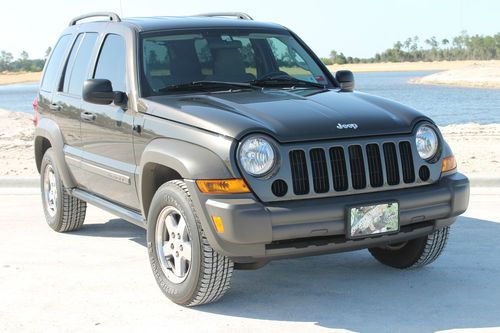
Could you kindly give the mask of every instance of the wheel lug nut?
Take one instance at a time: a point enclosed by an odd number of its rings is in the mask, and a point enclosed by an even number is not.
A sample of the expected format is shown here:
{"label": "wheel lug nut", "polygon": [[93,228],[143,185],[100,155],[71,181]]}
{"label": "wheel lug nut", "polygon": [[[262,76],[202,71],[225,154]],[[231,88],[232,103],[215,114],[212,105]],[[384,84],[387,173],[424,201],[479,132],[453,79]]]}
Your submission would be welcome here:
{"label": "wheel lug nut", "polygon": [[170,247],[172,248],[170,249],[174,249],[174,244],[172,243]]}
{"label": "wheel lug nut", "polygon": [[175,234],[176,233],[172,232],[171,237],[175,239]]}
{"label": "wheel lug nut", "polygon": [[179,239],[181,238],[180,233],[177,234],[177,235],[178,240]]}
{"label": "wheel lug nut", "polygon": [[180,251],[183,251],[183,246],[181,244],[179,247]]}
{"label": "wheel lug nut", "polygon": [[176,252],[176,257],[180,256],[179,255],[179,252],[177,250]]}

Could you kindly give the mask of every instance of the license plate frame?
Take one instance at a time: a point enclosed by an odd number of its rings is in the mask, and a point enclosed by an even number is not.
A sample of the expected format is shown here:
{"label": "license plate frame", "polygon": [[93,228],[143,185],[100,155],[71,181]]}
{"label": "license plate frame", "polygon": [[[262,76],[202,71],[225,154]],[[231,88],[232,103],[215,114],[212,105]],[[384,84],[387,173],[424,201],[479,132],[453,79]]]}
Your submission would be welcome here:
{"label": "license plate frame", "polygon": [[400,229],[400,215],[399,202],[395,200],[389,201],[374,203],[368,203],[363,205],[347,206],[346,233],[346,237],[349,239],[355,239],[375,237],[390,234],[398,233]]}

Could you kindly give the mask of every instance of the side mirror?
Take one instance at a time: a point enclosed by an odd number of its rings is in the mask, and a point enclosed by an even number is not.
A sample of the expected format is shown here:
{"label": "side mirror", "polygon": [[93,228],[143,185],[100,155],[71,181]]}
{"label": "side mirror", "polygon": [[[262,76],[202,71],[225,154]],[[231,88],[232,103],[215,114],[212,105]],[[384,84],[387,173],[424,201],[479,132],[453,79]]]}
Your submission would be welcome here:
{"label": "side mirror", "polygon": [[106,79],[89,79],[84,81],[82,96],[84,101],[95,104],[106,105],[113,103],[116,105],[125,109],[127,106],[127,95],[123,92],[113,91],[111,81]]}
{"label": "side mirror", "polygon": [[335,77],[337,81],[338,81],[340,85],[341,91],[346,92],[351,92],[354,90],[355,84],[354,76],[352,72],[348,70],[339,70],[338,72],[337,70]]}

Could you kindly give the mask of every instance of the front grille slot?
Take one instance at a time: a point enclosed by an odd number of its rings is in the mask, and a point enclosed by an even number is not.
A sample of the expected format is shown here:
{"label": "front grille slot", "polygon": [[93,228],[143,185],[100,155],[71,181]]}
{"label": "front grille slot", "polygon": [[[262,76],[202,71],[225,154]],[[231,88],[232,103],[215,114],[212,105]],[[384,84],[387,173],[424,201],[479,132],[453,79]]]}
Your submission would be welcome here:
{"label": "front grille slot", "polygon": [[312,168],[313,183],[314,191],[317,193],[325,193],[329,191],[329,186],[328,171],[326,161],[325,153],[323,149],[320,148],[310,149],[311,168]]}
{"label": "front grille slot", "polygon": [[379,146],[376,144],[369,144],[366,146],[366,150],[369,172],[370,185],[373,187],[381,187],[383,184],[383,177],[381,161],[380,154]]}
{"label": "front grille slot", "polygon": [[306,158],[305,154],[303,150],[292,150],[289,155],[292,175],[294,193],[297,195],[303,195],[309,193],[309,183],[307,165]]}
{"label": "front grille slot", "polygon": [[357,145],[353,145],[348,147],[351,172],[352,185],[354,189],[362,189],[366,187],[366,178],[362,150],[361,146]]}
{"label": "front grille slot", "polygon": [[344,150],[342,147],[334,147],[330,149],[330,159],[333,175],[333,184],[335,191],[344,191],[348,189],[348,182],[346,164]]}
{"label": "front grille slot", "polygon": [[383,146],[384,153],[384,157],[386,168],[387,183],[390,185],[395,185],[399,184],[400,179],[399,173],[399,169],[396,150],[394,143],[384,143]]}
{"label": "front grille slot", "polygon": [[413,162],[413,160],[410,143],[408,141],[404,141],[399,144],[401,159],[402,166],[403,180],[406,183],[413,183],[415,180],[415,172]]}

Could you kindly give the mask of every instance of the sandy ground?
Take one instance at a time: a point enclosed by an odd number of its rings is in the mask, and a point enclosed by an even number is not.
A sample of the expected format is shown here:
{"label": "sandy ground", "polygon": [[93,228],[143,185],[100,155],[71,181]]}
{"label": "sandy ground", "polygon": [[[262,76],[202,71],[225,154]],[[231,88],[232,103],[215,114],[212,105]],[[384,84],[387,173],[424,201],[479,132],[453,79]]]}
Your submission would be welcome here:
{"label": "sandy ground", "polygon": [[0,109],[0,158],[1,162],[0,169],[0,176],[34,176],[38,174],[36,168],[34,157],[33,140],[34,126],[32,120],[32,115],[16,112],[12,112]]}
{"label": "sandy ground", "polygon": [[36,82],[40,81],[41,76],[41,72],[23,72],[19,73],[0,73],[0,85],[12,84],[21,83],[29,83]]}
{"label": "sandy ground", "polygon": [[[500,124],[487,125],[471,124],[452,125],[441,128],[443,134],[453,150],[458,162],[459,170],[469,176],[477,176],[500,177]],[[37,172],[34,160],[33,145],[33,134],[34,128],[31,119],[31,115],[7,111],[0,109],[0,158],[2,162],[0,166],[0,176],[36,176]]]}
{"label": "sandy ground", "polygon": [[326,66],[333,72],[340,70],[347,69],[356,72],[387,72],[410,71],[442,71],[463,68],[475,64],[487,64],[492,61],[480,61],[468,60],[466,61],[446,61],[424,62],[400,62],[364,63],[356,64],[332,65]]}
{"label": "sandy ground", "polygon": [[55,233],[45,224],[38,190],[22,193],[0,188],[0,332],[127,332],[147,331],[232,333],[237,332],[427,332],[500,332],[500,242],[500,214],[490,207],[500,207],[500,189],[492,189],[484,193],[475,188],[472,193],[469,211],[454,224],[446,250],[437,261],[423,269],[402,271],[386,267],[376,262],[366,250],[355,252],[273,262],[260,270],[234,272],[231,289],[220,302],[196,308],[185,308],[175,305],[165,298],[156,284],[148,262],[145,244],[145,231],[93,207],[89,208],[85,225],[80,231],[64,234]]}
{"label": "sandy ground", "polygon": [[484,88],[493,88],[500,89],[500,61],[491,61],[485,62],[475,63],[462,68],[458,68],[436,73],[412,80],[411,83],[426,84],[445,85],[469,87]]}

